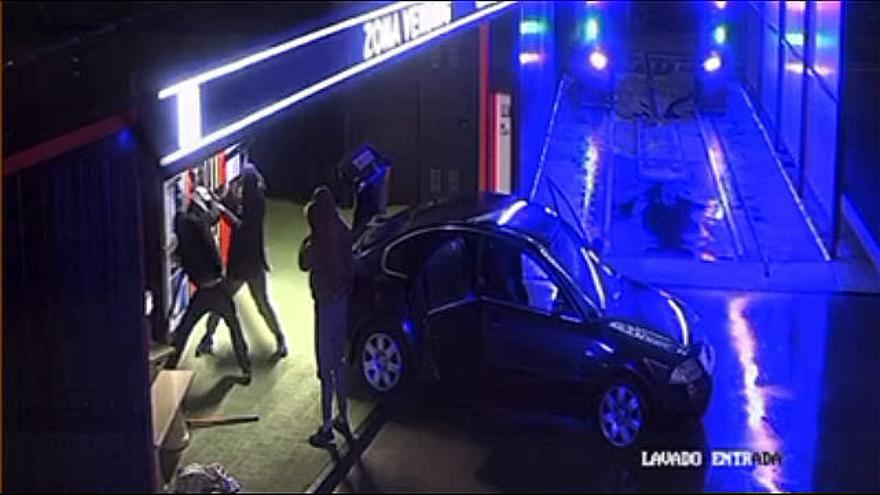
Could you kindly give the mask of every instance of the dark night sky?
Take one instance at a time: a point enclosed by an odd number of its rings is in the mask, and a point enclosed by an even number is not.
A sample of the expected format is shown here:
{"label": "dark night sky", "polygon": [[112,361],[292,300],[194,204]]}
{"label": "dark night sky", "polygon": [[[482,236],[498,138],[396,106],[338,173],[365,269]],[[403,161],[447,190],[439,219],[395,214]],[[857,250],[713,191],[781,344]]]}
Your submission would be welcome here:
{"label": "dark night sky", "polygon": [[4,2],[4,54],[4,154],[10,154],[127,108],[135,92],[150,93],[163,85],[274,44],[386,2]]}

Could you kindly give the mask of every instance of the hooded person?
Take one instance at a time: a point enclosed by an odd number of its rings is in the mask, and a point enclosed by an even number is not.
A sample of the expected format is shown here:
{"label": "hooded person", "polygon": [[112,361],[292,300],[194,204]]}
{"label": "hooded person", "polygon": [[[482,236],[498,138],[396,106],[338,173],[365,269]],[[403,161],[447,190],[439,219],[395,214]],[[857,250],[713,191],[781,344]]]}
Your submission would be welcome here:
{"label": "hooded person", "polygon": [[[334,428],[347,438],[351,438],[347,408],[347,369],[345,358],[348,337],[347,318],[349,296],[352,289],[354,275],[352,250],[352,232],[340,216],[331,192],[326,186],[316,188],[310,203],[305,208],[311,232],[301,247],[299,257],[300,269],[309,272],[311,289],[315,305],[315,336],[318,377],[321,382],[322,426],[308,440],[315,447],[328,447],[333,440]],[[338,415],[332,419],[332,405],[334,393],[337,399]]]}
{"label": "hooded person", "polygon": [[[268,295],[267,274],[270,270],[266,255],[264,237],[264,224],[266,205],[264,191],[265,187],[263,178],[255,166],[249,163],[242,169],[241,175],[235,179],[231,192],[226,194],[223,199],[223,204],[239,216],[241,222],[232,229],[227,270],[227,286],[230,294],[235,294],[247,283],[250,294],[266,324],[276,339],[276,349],[274,357],[282,358],[287,356],[288,350],[281,327]],[[219,316],[211,313],[207,325],[207,330],[197,349],[196,355],[212,353],[213,335],[219,322]]]}
{"label": "hooded person", "polygon": [[220,314],[230,331],[235,352],[245,382],[250,382],[251,368],[248,353],[248,348],[241,329],[232,295],[228,292],[221,259],[211,231],[211,226],[220,220],[220,210],[203,188],[198,187],[192,200],[184,199],[183,210],[177,214],[174,221],[177,244],[176,253],[179,258],[184,272],[192,283],[196,284],[196,290],[191,298],[179,324],[173,334],[174,353],[167,362],[167,368],[175,368],[178,364],[190,334],[194,326],[205,313]]}

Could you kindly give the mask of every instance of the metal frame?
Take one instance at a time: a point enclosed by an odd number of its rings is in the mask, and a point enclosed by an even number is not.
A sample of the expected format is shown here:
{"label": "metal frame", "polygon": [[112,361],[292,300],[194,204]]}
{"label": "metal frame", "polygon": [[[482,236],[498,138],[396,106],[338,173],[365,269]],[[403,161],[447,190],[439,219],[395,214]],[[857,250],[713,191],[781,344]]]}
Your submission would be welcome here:
{"label": "metal frame", "polygon": [[[844,108],[844,99],[845,81],[847,77],[847,71],[845,67],[845,45],[847,44],[846,23],[848,9],[848,2],[841,1],[840,6],[838,36],[838,62],[837,113],[837,130],[835,139],[836,143],[835,164],[833,194],[831,236],[832,234],[830,250],[832,258],[837,258],[841,236],[841,229],[842,203],[844,180],[843,169],[845,162],[845,149],[843,135],[843,129],[845,121]],[[820,77],[820,82],[824,83]]]}
{"label": "metal frame", "polygon": [[815,3],[807,0],[804,15],[804,39],[802,59],[803,69],[801,75],[801,102],[799,155],[797,160],[798,170],[797,191],[799,196],[804,197],[805,170],[807,166],[809,123],[810,106],[809,95],[809,84],[810,70],[813,66],[814,58],[814,48],[813,33],[815,21],[814,17],[815,11]]}
{"label": "metal frame", "polygon": [[[817,0],[806,0],[804,15],[803,35],[804,39],[803,51],[799,56],[786,38],[788,17],[786,13],[786,0],[780,0],[779,5],[779,15],[777,33],[777,70],[773,133],[773,145],[775,153],[787,148],[782,141],[782,103],[784,96],[784,78],[786,50],[791,50],[794,56],[800,59],[803,68],[802,72],[799,132],[800,142],[797,150],[787,150],[794,157],[797,170],[797,177],[787,179],[795,182],[797,200],[802,201],[806,198],[807,186],[806,170],[809,162],[808,138],[811,111],[810,98],[810,78],[836,104],[837,124],[835,140],[836,149],[833,178],[833,196],[829,205],[830,223],[829,228],[831,239],[818,235],[823,250],[828,252],[828,259],[835,259],[838,254],[840,239],[841,200],[843,193],[843,179],[842,175],[844,163],[843,132],[844,117],[842,92],[845,87],[844,50],[845,17],[847,10],[847,2],[841,2],[839,33],[838,76],[836,96],[822,76],[813,70],[815,59],[815,41],[813,36],[817,26]],[[764,40],[764,29],[773,29],[766,16],[766,6],[761,2],[757,8],[759,13],[761,34],[759,45],[763,58]],[[758,100],[763,104],[763,77],[758,77]],[[812,218],[808,211],[804,212],[812,225]],[[788,178],[788,172],[783,168],[782,173]],[[765,116],[770,114],[764,109]]]}

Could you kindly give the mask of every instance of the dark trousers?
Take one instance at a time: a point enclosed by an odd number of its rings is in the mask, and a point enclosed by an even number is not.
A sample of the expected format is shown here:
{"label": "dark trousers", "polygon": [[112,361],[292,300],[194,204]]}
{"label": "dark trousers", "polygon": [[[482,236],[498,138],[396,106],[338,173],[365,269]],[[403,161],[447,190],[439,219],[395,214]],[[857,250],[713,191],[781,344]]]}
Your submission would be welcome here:
{"label": "dark trousers", "polygon": [[[249,292],[265,322],[275,337],[278,345],[281,346],[285,340],[277,317],[269,301],[266,275],[266,271],[261,271],[260,274],[246,280],[230,279],[227,282],[227,290],[232,297],[239,291],[244,284],[248,285]],[[214,313],[209,316],[207,324],[207,331],[202,341],[210,342],[221,317]]]}
{"label": "dark trousers", "polygon": [[224,320],[230,331],[235,353],[240,367],[244,370],[250,370],[250,364],[247,345],[243,335],[232,296],[224,282],[208,288],[198,288],[190,301],[181,321],[174,334],[173,343],[176,352],[168,360],[168,367],[172,368],[176,367],[178,363],[194,326],[205,313],[219,314]]}
{"label": "dark trousers", "polygon": [[315,337],[318,374],[321,384],[322,428],[329,430],[331,426],[333,395],[337,400],[338,418],[348,422],[348,368],[345,362],[347,336],[348,298],[344,293],[331,298],[316,300],[315,305],[315,320],[316,333]]}

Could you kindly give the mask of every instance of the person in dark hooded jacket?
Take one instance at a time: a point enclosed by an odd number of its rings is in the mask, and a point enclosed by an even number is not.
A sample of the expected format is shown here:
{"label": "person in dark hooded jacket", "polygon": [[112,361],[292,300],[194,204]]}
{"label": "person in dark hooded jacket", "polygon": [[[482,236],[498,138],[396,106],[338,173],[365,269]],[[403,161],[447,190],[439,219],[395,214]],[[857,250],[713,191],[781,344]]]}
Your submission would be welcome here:
{"label": "person in dark hooded jacket", "polygon": [[[264,243],[264,224],[265,210],[264,181],[256,167],[251,164],[246,164],[239,177],[234,180],[231,192],[224,196],[223,203],[227,208],[239,215],[240,224],[233,229],[230,244],[227,271],[227,289],[230,294],[236,294],[244,284],[248,285],[249,291],[261,315],[276,339],[276,357],[282,358],[287,356],[288,350],[278,319],[269,299],[266,274],[269,270]],[[219,322],[219,316],[212,312],[207,323],[207,330],[197,349],[196,355],[212,353],[213,335]]]}
{"label": "person in dark hooded jacket", "polygon": [[[312,232],[304,241],[300,250],[299,263],[301,269],[309,272],[311,289],[315,305],[315,335],[318,376],[321,382],[322,424],[318,431],[309,438],[309,442],[315,447],[328,447],[333,440],[333,428],[351,439],[347,410],[347,368],[345,364],[345,351],[347,347],[347,323],[348,301],[352,288],[354,275],[352,250],[352,234],[349,227],[340,216],[331,192],[327,187],[322,186],[316,189],[305,211]],[[332,420],[332,404],[334,392],[337,398],[338,416]]]}
{"label": "person in dark hooded jacket", "polygon": [[182,196],[182,210],[175,217],[175,233],[177,240],[176,253],[180,259],[183,270],[189,279],[197,288],[191,299],[181,320],[173,334],[174,354],[167,360],[166,367],[172,369],[177,367],[193,327],[206,312],[221,315],[230,331],[235,353],[245,382],[249,384],[251,377],[251,365],[248,355],[248,347],[242,333],[232,296],[228,291],[221,260],[210,228],[219,221],[220,211],[202,188],[198,188],[192,200]]}

